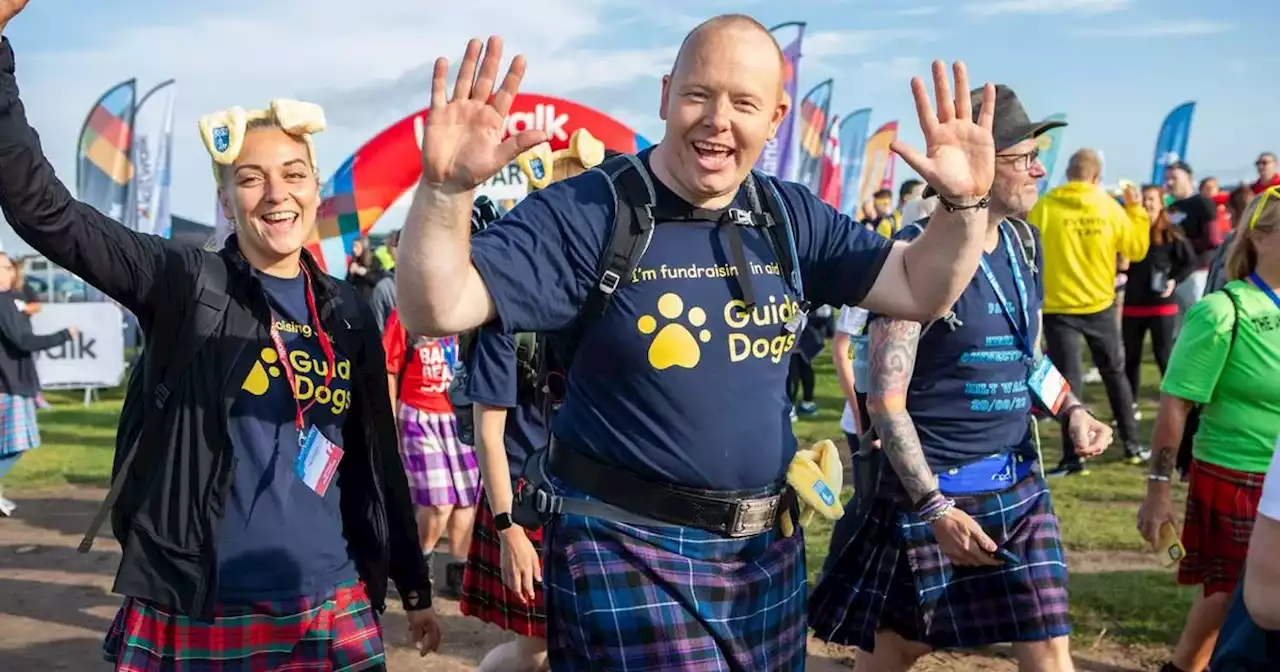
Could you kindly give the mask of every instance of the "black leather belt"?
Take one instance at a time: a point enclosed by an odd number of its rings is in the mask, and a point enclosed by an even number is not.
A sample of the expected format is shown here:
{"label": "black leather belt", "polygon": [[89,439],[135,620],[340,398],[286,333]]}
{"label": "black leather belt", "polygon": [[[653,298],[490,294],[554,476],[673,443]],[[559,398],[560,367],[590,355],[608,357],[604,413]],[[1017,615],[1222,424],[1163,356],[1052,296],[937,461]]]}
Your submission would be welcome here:
{"label": "black leather belt", "polygon": [[794,499],[794,492],[780,483],[765,489],[746,492],[691,489],[647,481],[616,467],[604,464],[553,438],[549,451],[547,467],[549,472],[572,488],[619,508],[677,526],[692,527],[729,537],[744,537],[757,535],[773,528],[781,511],[786,510]]}

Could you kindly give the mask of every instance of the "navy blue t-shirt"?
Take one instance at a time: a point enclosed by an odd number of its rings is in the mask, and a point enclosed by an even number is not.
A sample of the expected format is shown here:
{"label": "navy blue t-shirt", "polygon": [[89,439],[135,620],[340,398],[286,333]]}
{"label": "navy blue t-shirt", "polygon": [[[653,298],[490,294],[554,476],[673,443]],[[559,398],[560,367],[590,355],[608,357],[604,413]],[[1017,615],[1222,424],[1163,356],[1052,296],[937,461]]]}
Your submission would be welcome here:
{"label": "navy blue t-shirt", "polygon": [[[928,463],[936,473],[991,455],[1029,447],[1031,439],[1029,417],[1033,399],[1026,383],[1030,368],[1012,326],[981,267],[952,308],[959,326],[953,329],[947,320],[937,320],[923,336],[918,346],[914,372],[908,391],[907,407],[918,432]],[[1014,316],[1022,320],[1021,304],[1005,243],[1010,243],[1028,295],[1029,337],[1033,344],[1038,332],[1038,315],[1043,304],[1043,286],[1038,272],[1033,276],[1025,261],[1021,243],[1012,225],[1004,222],[1000,240],[995,249],[984,256]],[[919,235],[919,229],[907,225],[894,239],[910,240]],[[1038,234],[1033,227],[1025,227],[1036,238],[1036,261],[1042,259]]]}
{"label": "navy blue t-shirt", "polygon": [[[336,474],[323,499],[295,473],[294,463],[299,451],[295,400],[273,344],[269,341],[255,345],[259,359],[248,374],[230,413],[232,450],[237,462],[219,536],[219,600],[226,602],[265,601],[326,594],[341,582],[357,578],[343,532],[339,507],[341,482]],[[286,351],[302,407],[314,402],[304,413],[308,430],[312,424],[330,441],[342,448],[342,426],[352,399],[350,361],[335,347],[336,364],[330,385],[325,384],[328,362],[313,327],[302,274],[289,280],[258,273]]]}
{"label": "navy blue t-shirt", "polygon": [[[607,311],[583,335],[571,364],[565,399],[552,424],[554,435],[601,461],[656,481],[691,487],[725,490],[759,488],[781,480],[796,448],[784,385],[795,338],[783,326],[797,306],[782,278],[766,233],[754,228],[741,232],[758,306],[744,310],[725,228],[711,221],[660,221],[631,283],[615,293]],[[523,199],[502,221],[473,238],[472,260],[485,282],[505,331],[557,332],[572,326],[598,276],[600,259],[612,233],[615,205],[606,177],[596,170],[552,185]],[[857,305],[874,284],[892,243],[834,210],[797,183],[781,183],[781,193],[797,230],[796,243],[806,297],[814,305]],[[693,208],[654,178],[660,212]],[[744,189],[734,206],[748,207]]]}
{"label": "navy blue t-shirt", "polygon": [[474,350],[468,365],[468,396],[473,402],[509,409],[505,427],[505,449],[513,481],[523,474],[524,467],[530,455],[549,445],[550,429],[547,423],[544,394],[528,394],[522,399],[518,396],[516,345],[514,334],[503,333],[496,322],[491,322],[480,329],[475,340]]}

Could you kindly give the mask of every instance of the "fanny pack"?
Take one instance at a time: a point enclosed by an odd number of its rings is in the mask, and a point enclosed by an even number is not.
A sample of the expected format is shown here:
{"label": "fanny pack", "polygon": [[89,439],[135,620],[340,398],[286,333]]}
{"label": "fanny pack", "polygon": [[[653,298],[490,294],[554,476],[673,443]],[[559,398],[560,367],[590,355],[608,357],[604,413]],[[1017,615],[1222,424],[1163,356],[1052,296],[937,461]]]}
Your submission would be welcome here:
{"label": "fanny pack", "polygon": [[940,491],[947,495],[967,495],[1007,490],[1035,472],[1036,459],[1017,452],[1008,452],[989,456],[980,460],[937,474]]}

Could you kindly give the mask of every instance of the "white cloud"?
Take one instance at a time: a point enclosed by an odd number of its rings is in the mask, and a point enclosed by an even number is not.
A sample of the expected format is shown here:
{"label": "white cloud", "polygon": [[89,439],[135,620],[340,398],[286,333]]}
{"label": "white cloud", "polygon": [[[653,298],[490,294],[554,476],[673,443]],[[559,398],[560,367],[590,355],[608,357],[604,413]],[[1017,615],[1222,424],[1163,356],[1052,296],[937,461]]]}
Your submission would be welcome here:
{"label": "white cloud", "polygon": [[609,92],[609,100],[579,99],[596,108],[649,109],[657,103],[657,79],[668,68],[681,34],[659,35],[631,50],[617,47],[615,20],[631,23],[644,14],[639,8],[619,13],[619,0],[467,0],[462,3],[424,3],[414,0],[278,0],[255,5],[251,12],[223,12],[193,4],[184,19],[154,26],[136,22],[90,43],[48,44],[54,40],[40,35],[46,50],[24,52],[21,25],[13,28],[19,82],[30,121],[40,131],[44,149],[64,182],[73,180],[77,137],[86,112],[98,96],[118,81],[136,75],[141,89],[170,77],[178,79],[175,115],[174,213],[206,222],[212,218],[214,200],[206,154],[194,126],[200,114],[234,105],[257,108],[278,97],[295,97],[324,103],[331,127],[316,138],[325,178],[352,151],[383,128],[428,103],[432,62],[440,55],[459,61],[468,37],[503,36],[506,62],[519,51],[530,59],[524,90],[568,95],[595,90]]}
{"label": "white cloud", "polygon": [[919,7],[913,7],[890,10],[885,14],[892,16],[913,18],[918,17],[930,16],[938,13],[941,8],[934,6],[921,6]]}
{"label": "white cloud", "polygon": [[1226,32],[1234,28],[1231,24],[1223,22],[1197,19],[1176,21],[1162,21],[1139,24],[1091,27],[1074,30],[1072,34],[1084,37],[1109,38],[1184,37],[1216,34]]}
{"label": "white cloud", "polygon": [[979,0],[965,5],[964,10],[971,14],[981,16],[997,16],[1013,14],[1100,14],[1123,10],[1131,6],[1133,0]]}
{"label": "white cloud", "polygon": [[882,30],[846,30],[813,32],[805,35],[803,46],[803,57],[821,59],[826,57],[849,56],[858,55],[882,50],[888,45],[905,42],[928,42],[936,38],[933,32],[921,29],[884,29]]}

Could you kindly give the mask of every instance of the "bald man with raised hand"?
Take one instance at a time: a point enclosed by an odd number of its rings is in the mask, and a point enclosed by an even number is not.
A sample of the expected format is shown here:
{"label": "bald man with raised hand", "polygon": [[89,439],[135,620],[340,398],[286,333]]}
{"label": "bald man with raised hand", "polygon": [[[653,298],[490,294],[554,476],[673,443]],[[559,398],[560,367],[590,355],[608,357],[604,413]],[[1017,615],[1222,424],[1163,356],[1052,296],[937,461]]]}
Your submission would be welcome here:
{"label": "bald man with raised hand", "polygon": [[911,82],[927,152],[895,143],[894,150],[938,192],[942,205],[924,234],[913,243],[895,243],[859,227],[804,189],[751,171],[788,111],[778,47],[766,29],[747,16],[714,17],[691,32],[662,86],[659,111],[667,132],[658,145],[531,194],[494,226],[471,239],[467,220],[475,187],[545,136],[533,130],[504,139],[504,122],[526,67],[518,55],[496,91],[502,42],[492,37],[482,60],[479,40],[470,42],[450,99],[446,94],[447,61],[437,60],[423,150],[423,176],[403,233],[397,278],[403,319],[410,330],[427,334],[452,334],[495,320],[507,331],[557,333],[571,363],[565,396],[552,424],[552,443],[525,478],[546,479],[521,502],[555,502],[527,524],[544,524],[544,575],[550,667],[569,670],[652,669],[800,670],[806,662],[804,534],[778,522],[781,514],[793,518],[796,496],[784,480],[796,449],[783,392],[790,352],[809,305],[860,305],[894,317],[926,321],[944,313],[972,278],[982,251],[995,160],[991,115],[994,87],[984,89],[984,112],[974,122],[966,70],[955,64],[955,92],[941,61],[933,64],[937,111],[919,78]]}

